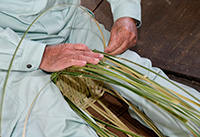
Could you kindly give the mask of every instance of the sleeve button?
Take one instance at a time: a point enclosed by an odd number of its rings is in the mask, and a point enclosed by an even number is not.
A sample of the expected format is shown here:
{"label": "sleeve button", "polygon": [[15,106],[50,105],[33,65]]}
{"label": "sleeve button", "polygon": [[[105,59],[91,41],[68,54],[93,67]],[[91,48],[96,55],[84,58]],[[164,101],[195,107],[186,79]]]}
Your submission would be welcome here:
{"label": "sleeve button", "polygon": [[31,67],[32,69],[32,65],[31,64],[27,64],[27,66],[26,67],[30,69]]}

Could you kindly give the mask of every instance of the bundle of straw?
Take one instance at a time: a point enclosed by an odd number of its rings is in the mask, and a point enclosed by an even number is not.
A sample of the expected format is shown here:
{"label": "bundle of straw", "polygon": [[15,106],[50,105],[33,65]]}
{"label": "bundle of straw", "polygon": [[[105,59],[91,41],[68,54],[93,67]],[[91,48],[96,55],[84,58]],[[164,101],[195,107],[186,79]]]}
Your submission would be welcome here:
{"label": "bundle of straw", "polygon": [[[76,77],[72,76],[65,75],[64,72],[58,76],[54,81],[59,88],[65,98],[71,106],[72,108],[76,107],[77,109],[73,109],[77,112],[79,108],[83,110],[88,114],[95,119],[98,124],[99,128],[101,127],[101,129],[107,132],[105,134],[101,134],[98,132],[100,136],[118,136],[113,133],[112,133],[105,128],[106,126],[110,126],[116,129],[120,130],[125,133],[129,136],[138,136],[134,132],[129,129],[114,113],[110,111],[107,107],[100,99],[106,91],[110,93],[113,92],[109,90],[104,82],[85,77],[81,76]],[[93,116],[88,110],[88,108],[91,108],[101,115],[107,120],[113,124],[111,125],[107,123],[109,122],[106,123]],[[78,70],[76,71],[70,68],[65,70],[67,72],[71,72],[75,74],[76,76],[76,73],[80,73],[82,72]],[[89,117],[88,120],[90,120]]]}
{"label": "bundle of straw", "polygon": [[[200,127],[200,112],[186,102],[190,102],[194,105],[200,106],[199,99],[194,97],[188,92],[183,89],[187,94],[196,100],[196,102],[164,87],[155,82],[134,69],[124,64],[119,61],[120,59],[110,55],[102,53],[107,61],[109,61],[109,64],[102,61],[97,65],[88,64],[84,67],[72,67],[58,73],[54,73],[54,77],[58,75],[54,80],[54,81],[60,89],[64,96],[67,101],[78,107],[75,108],[80,108],[87,112],[87,108],[90,106],[116,126],[115,128],[119,129],[131,136],[137,136],[132,132],[115,116],[103,105],[104,110],[100,110],[97,106],[94,105],[94,102],[100,102],[99,98],[105,93],[103,92],[108,92],[119,98],[125,102],[140,116],[142,120],[146,122],[149,127],[159,136],[164,136],[149,118],[137,109],[134,105],[129,102],[110,86],[109,83],[123,87],[155,104],[164,110],[172,115],[184,124],[191,132],[195,136],[200,136],[199,130],[195,127]],[[147,70],[152,73],[156,73],[148,69],[133,62],[132,63],[142,68]],[[177,86],[177,85],[165,78],[157,74],[159,76]],[[102,121],[95,119],[102,124],[109,125]],[[91,114],[88,112],[89,116]]]}

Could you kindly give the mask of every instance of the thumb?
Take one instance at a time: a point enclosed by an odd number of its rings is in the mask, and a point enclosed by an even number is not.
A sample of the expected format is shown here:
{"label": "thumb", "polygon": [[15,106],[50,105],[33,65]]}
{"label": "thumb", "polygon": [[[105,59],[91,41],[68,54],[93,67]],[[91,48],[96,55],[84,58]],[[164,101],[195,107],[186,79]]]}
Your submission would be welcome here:
{"label": "thumb", "polygon": [[110,39],[107,46],[104,51],[105,53],[109,53],[112,49],[112,47],[110,43],[111,43],[111,39]]}
{"label": "thumb", "polygon": [[118,41],[116,40],[114,35],[111,35],[110,39],[109,40],[108,45],[105,49],[104,52],[106,53],[110,53],[116,50],[117,49],[117,45],[119,45],[114,41]]}

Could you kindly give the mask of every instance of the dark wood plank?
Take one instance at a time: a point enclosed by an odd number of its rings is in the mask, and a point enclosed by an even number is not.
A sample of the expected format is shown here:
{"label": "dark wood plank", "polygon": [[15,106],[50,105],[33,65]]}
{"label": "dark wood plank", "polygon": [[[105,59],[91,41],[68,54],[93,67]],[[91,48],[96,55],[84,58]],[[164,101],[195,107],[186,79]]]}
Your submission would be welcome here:
{"label": "dark wood plank", "polygon": [[95,17],[101,24],[105,24],[104,25],[107,30],[111,30],[111,28],[113,24],[113,17],[111,12],[110,5],[106,0],[104,0],[96,10],[94,11]]}
{"label": "dark wood plank", "polygon": [[200,30],[200,9],[199,11],[200,4],[200,0],[159,0],[155,1],[151,0],[142,0],[142,13],[143,22],[141,27],[139,30],[139,40],[137,46],[131,49],[138,53],[142,56],[149,58],[152,60],[154,66],[157,66],[165,70],[177,73],[183,75],[187,77],[193,77],[196,79],[200,79]]}
{"label": "dark wood plank", "polygon": [[[116,116],[133,131],[136,133],[146,137],[155,137],[157,136],[153,131],[148,128],[144,126],[136,120],[132,118],[128,112],[128,105],[124,102],[118,99],[107,93],[105,93],[101,98],[101,100]],[[122,132],[107,126],[106,128],[116,134],[121,137],[127,137],[127,135],[126,135]],[[98,118],[106,122],[110,123],[109,121],[104,118],[95,111],[90,108],[88,110],[94,115]]]}
{"label": "dark wood plank", "polygon": [[140,134],[141,136],[148,137],[157,137],[156,133],[155,133],[151,130],[148,128],[144,126],[136,120],[132,118],[128,112],[127,110],[127,112],[122,115],[121,117],[120,115],[120,121],[121,119],[123,123],[124,122],[130,129],[136,133]]}
{"label": "dark wood plank", "polygon": [[103,0],[82,0],[81,2],[81,6],[82,4],[85,8],[86,7],[92,11],[94,11]]}
{"label": "dark wood plank", "polygon": [[188,79],[181,77],[183,76],[179,76],[178,74],[178,77],[176,73],[175,76],[173,73],[169,72],[170,73],[167,72],[168,77],[171,79],[173,79],[173,80],[181,83],[189,86],[192,87],[200,92],[200,82],[193,80],[193,78],[186,78]]}

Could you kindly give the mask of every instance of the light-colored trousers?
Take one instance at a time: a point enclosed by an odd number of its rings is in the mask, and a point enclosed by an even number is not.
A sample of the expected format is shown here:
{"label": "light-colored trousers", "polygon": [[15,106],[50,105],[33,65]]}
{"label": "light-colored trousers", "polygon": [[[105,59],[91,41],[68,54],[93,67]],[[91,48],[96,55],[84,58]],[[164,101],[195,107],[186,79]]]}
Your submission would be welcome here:
{"label": "light-colored trousers", "polygon": [[[11,136],[16,137],[22,136],[24,122],[30,106],[38,92],[42,89],[41,93],[36,100],[28,120],[26,134],[27,137],[52,137],[77,136],[83,137],[90,136],[92,137],[97,136],[93,129],[89,126],[78,116],[72,110],[63,98],[58,88],[51,82],[47,84],[50,80],[50,75],[38,69],[32,72],[14,71],[11,72],[7,85],[4,102],[3,115],[3,121],[2,136],[7,137]],[[89,48],[103,51],[103,45],[100,32],[94,21],[83,11],[78,9],[66,23],[66,25],[62,32],[64,38],[66,43],[86,43]],[[120,87],[112,85],[114,88],[126,98],[134,104],[148,116],[159,128],[165,135],[172,137],[185,137],[192,136],[186,128],[179,122],[170,115],[153,104],[131,92]],[[138,63],[166,77],[168,77],[158,68],[152,67],[151,61],[145,58],[140,57],[137,53],[129,50],[119,56]],[[145,75],[146,75],[155,81],[173,90],[179,91],[179,93],[184,94],[183,92],[169,83],[155,75],[136,66],[131,66]],[[54,44],[54,41],[49,37],[43,34],[35,36],[28,33],[27,38],[38,41],[41,41],[48,44]],[[6,71],[0,69],[0,91],[2,89],[6,74]],[[179,84],[182,87],[188,90],[198,98],[200,98],[200,94],[192,88]],[[109,39],[109,32],[101,25],[107,44]],[[130,110],[131,116],[141,121],[132,110]],[[200,110],[200,108],[196,109]]]}

